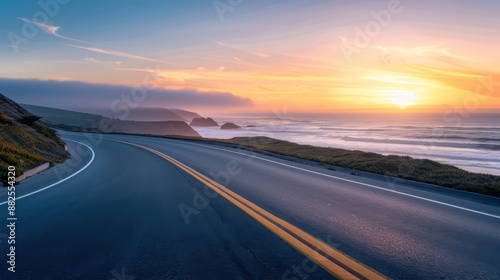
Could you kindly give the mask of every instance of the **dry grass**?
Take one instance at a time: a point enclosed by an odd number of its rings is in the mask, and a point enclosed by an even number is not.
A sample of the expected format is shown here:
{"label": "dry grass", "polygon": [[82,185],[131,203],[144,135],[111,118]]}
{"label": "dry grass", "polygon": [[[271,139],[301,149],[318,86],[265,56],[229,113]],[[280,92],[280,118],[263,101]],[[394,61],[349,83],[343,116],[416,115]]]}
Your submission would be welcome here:
{"label": "dry grass", "polygon": [[55,131],[40,123],[34,123],[31,127],[14,121],[1,112],[0,115],[0,168],[2,180],[5,180],[8,166],[16,166],[16,176],[20,175],[25,171],[35,167],[45,162],[49,162],[52,164],[58,163],[69,157],[68,153],[64,148],[64,143],[55,135]]}
{"label": "dry grass", "polygon": [[[227,140],[219,139],[206,139],[186,138],[193,140],[227,143],[256,149],[318,162],[324,164],[328,164],[363,171],[421,182],[493,196],[500,197],[500,176],[485,174],[468,172],[457,167],[426,159],[417,159],[407,156],[390,155],[386,156],[380,154],[325,147],[317,147],[309,145],[303,145],[281,140],[265,137],[238,137]],[[169,138],[187,139],[183,137],[171,137]]]}

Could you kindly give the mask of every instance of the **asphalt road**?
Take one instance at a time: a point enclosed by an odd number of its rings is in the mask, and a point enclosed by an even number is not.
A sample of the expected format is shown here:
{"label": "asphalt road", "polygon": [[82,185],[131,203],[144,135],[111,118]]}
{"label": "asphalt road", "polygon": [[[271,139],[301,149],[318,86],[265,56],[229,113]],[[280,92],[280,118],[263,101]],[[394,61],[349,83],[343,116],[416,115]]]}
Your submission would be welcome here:
{"label": "asphalt road", "polygon": [[[16,273],[8,272],[5,260],[8,248],[4,231],[0,232],[2,261],[0,279],[308,279],[329,279],[333,277],[326,270],[313,263],[295,248],[223,196],[216,194],[186,172],[162,158],[141,148],[122,143],[85,137],[81,134],[63,133],[65,139],[84,142],[94,151],[74,142],[67,142],[74,155],[69,162],[22,182],[17,189],[17,198],[29,194],[16,202]],[[108,135],[104,137],[136,143],[159,151],[211,178],[270,213],[294,225],[366,265],[394,279],[500,279],[500,207],[450,193],[401,185],[390,185],[385,180],[356,176],[227,147],[184,141],[121,135]],[[0,219],[7,224],[7,204],[0,205]],[[1,202],[6,200],[6,189],[0,191]]]}

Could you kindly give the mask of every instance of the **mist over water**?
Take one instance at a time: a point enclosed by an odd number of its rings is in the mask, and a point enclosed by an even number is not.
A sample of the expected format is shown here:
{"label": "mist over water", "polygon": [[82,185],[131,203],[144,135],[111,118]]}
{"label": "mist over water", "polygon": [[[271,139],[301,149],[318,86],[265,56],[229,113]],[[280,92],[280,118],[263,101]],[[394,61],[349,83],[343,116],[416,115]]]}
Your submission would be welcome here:
{"label": "mist over water", "polygon": [[233,122],[243,128],[235,130],[222,130],[218,128],[195,128],[203,137],[227,139],[239,136],[266,136],[298,143],[327,147],[332,147],[373,152],[384,154],[408,155],[417,158],[426,158],[453,165],[469,171],[500,175],[500,114],[474,114],[469,116],[434,114],[394,114],[390,115],[372,114],[342,114],[330,115],[308,114],[255,114],[242,116],[230,115],[215,117],[217,123]]}

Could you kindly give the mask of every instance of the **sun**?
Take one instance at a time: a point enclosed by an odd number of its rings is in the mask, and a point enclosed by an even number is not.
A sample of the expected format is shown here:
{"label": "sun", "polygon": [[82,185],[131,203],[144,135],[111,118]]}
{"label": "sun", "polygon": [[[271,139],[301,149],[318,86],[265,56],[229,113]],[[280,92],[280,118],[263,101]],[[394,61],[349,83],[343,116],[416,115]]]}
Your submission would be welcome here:
{"label": "sun", "polygon": [[414,104],[416,99],[416,98],[414,93],[409,91],[399,91],[394,93],[392,98],[391,100],[394,104],[399,106],[402,110],[403,109]]}

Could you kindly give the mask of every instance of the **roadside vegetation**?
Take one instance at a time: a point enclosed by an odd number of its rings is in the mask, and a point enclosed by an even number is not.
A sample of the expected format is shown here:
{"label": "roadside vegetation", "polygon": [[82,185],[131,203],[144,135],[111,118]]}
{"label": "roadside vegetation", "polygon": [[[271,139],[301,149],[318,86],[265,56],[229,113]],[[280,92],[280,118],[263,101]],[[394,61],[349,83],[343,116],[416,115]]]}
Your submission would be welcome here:
{"label": "roadside vegetation", "polygon": [[[242,147],[247,147],[255,149],[298,158],[314,161],[325,164],[394,177],[426,183],[493,196],[500,197],[500,176],[469,172],[453,166],[426,159],[416,159],[408,156],[390,155],[383,155],[374,153],[325,147],[317,147],[309,145],[303,145],[281,140],[265,137],[238,137],[226,140],[222,139],[210,139],[175,137],[169,137],[167,138],[185,139],[233,144]],[[331,167],[327,169],[334,170],[335,169]]]}
{"label": "roadside vegetation", "polygon": [[64,148],[64,142],[56,135],[54,130],[40,123],[38,117],[32,116],[15,121],[4,113],[0,113],[0,162],[1,178],[4,183],[7,177],[7,168],[10,166],[16,166],[16,176],[20,176],[23,172],[46,162],[53,164],[58,164],[70,156]]}
{"label": "roadside vegetation", "polygon": [[[500,176],[469,172],[454,166],[426,159],[416,159],[408,156],[390,155],[384,155],[373,153],[325,147],[319,147],[299,144],[267,137],[238,137],[230,139],[212,139],[196,137],[145,135],[142,136],[179,139],[230,144],[240,147],[259,150],[313,161],[326,165],[327,169],[334,171],[334,166],[348,168],[355,170],[369,172],[386,176],[426,183],[493,196],[500,197]],[[90,132],[90,130],[77,127],[57,127],[64,130]],[[40,132],[46,136],[45,129]]]}

